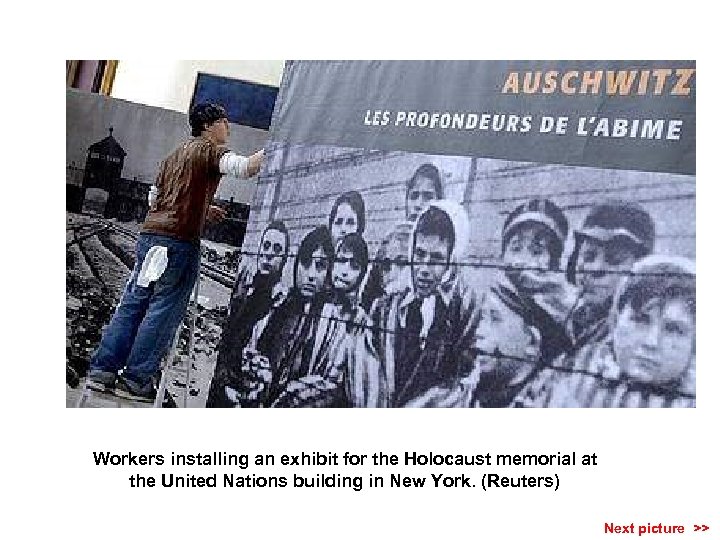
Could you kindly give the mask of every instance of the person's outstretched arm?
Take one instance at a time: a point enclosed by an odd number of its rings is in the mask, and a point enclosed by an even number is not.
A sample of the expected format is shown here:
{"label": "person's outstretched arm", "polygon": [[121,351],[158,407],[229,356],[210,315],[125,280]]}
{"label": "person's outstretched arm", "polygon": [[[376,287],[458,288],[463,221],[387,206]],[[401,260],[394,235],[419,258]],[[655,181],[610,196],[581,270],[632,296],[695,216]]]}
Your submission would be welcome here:
{"label": "person's outstretched arm", "polygon": [[233,176],[242,179],[250,178],[258,173],[264,160],[264,150],[261,150],[248,157],[242,156],[233,152],[227,152],[220,158],[219,169],[221,174]]}

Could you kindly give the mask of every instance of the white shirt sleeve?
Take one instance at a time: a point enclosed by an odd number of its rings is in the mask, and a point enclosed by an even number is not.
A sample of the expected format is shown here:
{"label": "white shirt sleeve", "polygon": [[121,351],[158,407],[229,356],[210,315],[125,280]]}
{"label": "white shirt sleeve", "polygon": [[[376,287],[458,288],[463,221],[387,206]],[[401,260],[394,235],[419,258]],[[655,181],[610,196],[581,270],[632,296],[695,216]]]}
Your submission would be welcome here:
{"label": "white shirt sleeve", "polygon": [[221,174],[234,176],[243,179],[248,178],[248,172],[247,168],[249,159],[233,152],[227,152],[220,157],[219,168]]}
{"label": "white shirt sleeve", "polygon": [[155,202],[157,198],[158,193],[158,189],[156,185],[152,185],[148,193],[148,203],[151,208]]}

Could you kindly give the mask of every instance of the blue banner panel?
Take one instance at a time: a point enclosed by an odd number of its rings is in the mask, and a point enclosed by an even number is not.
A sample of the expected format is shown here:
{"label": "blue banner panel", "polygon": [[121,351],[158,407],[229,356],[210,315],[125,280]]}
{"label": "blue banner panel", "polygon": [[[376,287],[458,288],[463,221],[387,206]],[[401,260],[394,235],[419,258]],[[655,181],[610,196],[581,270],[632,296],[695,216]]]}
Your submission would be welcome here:
{"label": "blue banner panel", "polygon": [[269,129],[272,114],[278,91],[276,87],[221,76],[202,73],[198,73],[191,107],[198,103],[211,102],[222,105],[227,111],[229,120],[234,123],[265,130]]}

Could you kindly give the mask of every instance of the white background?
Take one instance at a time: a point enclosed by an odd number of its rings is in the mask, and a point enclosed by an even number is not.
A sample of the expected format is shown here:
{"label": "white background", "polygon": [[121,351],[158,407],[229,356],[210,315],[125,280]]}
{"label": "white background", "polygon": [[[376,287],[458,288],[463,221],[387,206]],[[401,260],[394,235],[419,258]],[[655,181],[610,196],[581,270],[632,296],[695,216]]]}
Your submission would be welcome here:
{"label": "white background", "polygon": [[[684,524],[697,539],[718,538],[718,448],[716,316],[717,210],[716,61],[709,48],[714,41],[714,16],[685,4],[656,3],[642,10],[630,2],[577,3],[503,3],[495,7],[448,1],[391,9],[390,2],[295,4],[194,3],[161,5],[145,1],[116,3],[76,2],[27,11],[31,25],[15,24],[3,37],[4,50],[16,59],[5,63],[2,91],[4,144],[3,267],[4,300],[2,492],[3,503],[2,538],[414,538],[528,538],[583,539],[604,538],[604,522]],[[66,409],[62,385],[65,313],[63,236],[64,60],[68,58],[126,58],[151,54],[164,58],[486,58],[490,59],[651,58],[698,59],[698,181],[697,220],[699,281],[698,328],[698,406],[696,410],[325,411],[110,410]],[[172,452],[297,453],[304,450],[402,453],[407,450],[461,453],[598,453],[597,468],[552,468],[561,478],[560,490],[513,489],[484,492],[480,489],[304,489],[261,490],[231,489],[130,489],[127,478],[133,472],[186,472],[177,470],[95,467],[91,451],[166,453]],[[707,533],[692,533],[692,523],[711,525]],[[405,474],[428,475],[430,470],[406,469]],[[368,475],[368,468],[347,473]]]}
{"label": "white background", "polygon": [[192,99],[198,72],[211,73],[274,86],[279,86],[284,64],[282,60],[266,61],[268,60],[202,61],[163,60],[156,58],[148,58],[131,61],[119,62],[112,88],[112,97],[187,113]]}

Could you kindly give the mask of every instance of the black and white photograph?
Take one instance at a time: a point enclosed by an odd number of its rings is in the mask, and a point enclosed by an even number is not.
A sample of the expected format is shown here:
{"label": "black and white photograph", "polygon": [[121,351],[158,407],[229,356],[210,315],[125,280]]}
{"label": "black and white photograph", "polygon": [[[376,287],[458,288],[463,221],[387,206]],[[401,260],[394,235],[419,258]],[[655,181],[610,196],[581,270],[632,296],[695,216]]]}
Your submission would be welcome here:
{"label": "black and white photograph", "polygon": [[220,347],[207,406],[274,407],[679,407],[694,406],[695,364],[695,177],[680,175],[329,147],[275,146],[251,210],[235,291]]}

